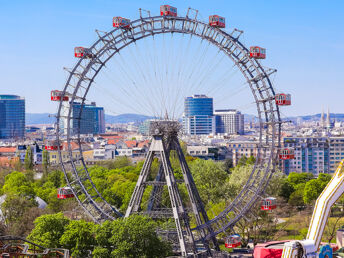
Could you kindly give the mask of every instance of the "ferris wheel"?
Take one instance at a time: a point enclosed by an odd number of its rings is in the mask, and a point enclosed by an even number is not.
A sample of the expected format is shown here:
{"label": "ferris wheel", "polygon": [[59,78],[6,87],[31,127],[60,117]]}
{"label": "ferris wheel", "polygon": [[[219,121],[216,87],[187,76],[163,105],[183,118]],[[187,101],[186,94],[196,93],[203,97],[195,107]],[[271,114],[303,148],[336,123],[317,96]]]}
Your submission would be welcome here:
{"label": "ferris wheel", "polygon": [[[88,100],[88,93],[94,85],[97,75],[106,67],[110,60],[130,46],[142,40],[164,34],[175,34],[188,35],[206,42],[213,46],[234,64],[245,80],[245,85],[249,88],[254,100],[254,104],[257,111],[259,129],[257,158],[247,181],[240,192],[226,208],[214,218],[192,230],[200,231],[206,229],[210,224],[213,230],[204,239],[209,240],[228,229],[233,229],[234,225],[247,214],[254,205],[263,198],[265,190],[276,168],[278,159],[291,159],[292,154],[290,149],[281,150],[281,121],[279,107],[290,105],[290,95],[281,93],[277,94],[274,89],[270,77],[277,70],[264,68],[260,63],[260,59],[266,59],[266,52],[264,48],[257,46],[247,48],[241,41],[242,31],[235,29],[230,32],[225,31],[225,18],[215,15],[209,16],[209,23],[197,19],[198,11],[189,8],[185,17],[177,16],[177,8],[170,6],[162,6],[159,16],[142,15],[142,10],[140,10],[140,18],[134,21],[121,17],[114,17],[113,22],[113,29],[108,32],[96,31],[99,38],[91,47],[75,47],[75,57],[79,58],[75,66],[68,70],[69,75],[63,91],[53,91],[51,99],[60,103],[57,114],[57,127],[56,142],[53,148],[58,150],[61,166],[66,176],[68,186],[61,192],[61,198],[75,197],[82,208],[95,222],[100,223],[106,220],[113,220],[124,215],[117,208],[108,203],[96,187],[91,178],[84,158],[80,128],[83,106]],[[67,145],[68,157],[63,159],[61,148],[63,142]],[[71,106],[77,101],[81,107],[78,112],[73,112]],[[73,154],[74,145],[78,146],[78,155]],[[73,122],[76,126],[72,127]]]}

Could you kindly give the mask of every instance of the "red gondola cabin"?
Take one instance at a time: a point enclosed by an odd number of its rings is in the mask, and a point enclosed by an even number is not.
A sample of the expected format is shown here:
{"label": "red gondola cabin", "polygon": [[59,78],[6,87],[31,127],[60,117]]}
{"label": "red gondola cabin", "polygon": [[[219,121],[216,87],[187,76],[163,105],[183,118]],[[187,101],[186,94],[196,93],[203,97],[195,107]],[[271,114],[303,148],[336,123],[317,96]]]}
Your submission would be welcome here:
{"label": "red gondola cabin", "polygon": [[62,97],[64,98],[61,100],[65,101],[68,101],[69,99],[69,97],[68,96],[62,96],[63,94],[63,92],[62,91],[55,90],[51,91],[51,101],[60,101]]}
{"label": "red gondola cabin", "polygon": [[161,6],[160,7],[160,12],[161,16],[171,16],[176,17],[177,15],[177,8],[167,5],[163,5]]}
{"label": "red gondola cabin", "polygon": [[291,95],[289,94],[279,93],[281,94],[276,94],[275,99],[277,105],[285,106],[287,105],[291,105]]}
{"label": "red gondola cabin", "polygon": [[125,29],[130,29],[130,20],[122,17],[114,17],[113,20],[113,27],[117,27]]}
{"label": "red gondola cabin", "polygon": [[74,195],[70,187],[63,187],[58,189],[57,197],[58,199],[62,199],[73,198],[74,196]]}
{"label": "red gondola cabin", "polygon": [[261,202],[261,210],[271,210],[276,209],[277,205],[276,204],[276,198],[272,197],[270,197],[263,199]]}
{"label": "red gondola cabin", "polygon": [[283,160],[287,160],[294,159],[295,157],[294,149],[290,148],[286,148],[282,149],[279,155],[280,159]]}
{"label": "red gondola cabin", "polygon": [[240,235],[236,234],[235,234],[233,235],[232,235],[227,238],[226,237],[225,243],[225,247],[228,248],[235,248],[239,246],[241,246],[241,239]]}
{"label": "red gondola cabin", "polygon": [[251,48],[250,46],[250,57],[257,59],[265,59],[266,57],[266,49],[261,47],[256,46],[252,46]]}
{"label": "red gondola cabin", "polygon": [[62,145],[59,146],[57,143],[57,141],[53,140],[55,141],[48,141],[45,146],[45,150],[55,150],[62,149]]}
{"label": "red gondola cabin", "polygon": [[225,28],[225,18],[217,15],[213,15],[209,16],[209,25],[213,27],[220,28]]}
{"label": "red gondola cabin", "polygon": [[94,55],[91,53],[90,49],[82,47],[75,47],[74,51],[75,55],[75,57],[80,58],[84,57],[93,58]]}

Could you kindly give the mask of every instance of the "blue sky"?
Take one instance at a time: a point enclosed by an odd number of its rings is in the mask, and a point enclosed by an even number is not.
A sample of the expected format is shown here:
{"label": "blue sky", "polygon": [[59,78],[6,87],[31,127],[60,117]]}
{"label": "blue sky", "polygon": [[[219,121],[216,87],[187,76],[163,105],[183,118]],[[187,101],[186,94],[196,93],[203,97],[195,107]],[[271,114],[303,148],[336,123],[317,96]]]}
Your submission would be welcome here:
{"label": "blue sky", "polygon": [[[344,113],[343,101],[344,91],[343,75],[344,71],[344,21],[343,16],[344,2],[340,0],[326,1],[315,0],[299,1],[295,0],[285,1],[268,0],[264,1],[243,0],[237,1],[226,0],[212,1],[170,1],[166,3],[177,7],[180,15],[184,15],[189,6],[199,10],[201,19],[206,20],[209,14],[216,13],[225,17],[228,30],[238,28],[244,30],[243,42],[247,45],[260,45],[267,48],[268,57],[262,65],[279,69],[273,81],[277,90],[292,93],[293,106],[283,109],[284,115],[299,115],[319,113],[323,107],[337,113]],[[39,0],[23,1],[14,0],[10,1],[0,0],[0,55],[1,59],[0,66],[1,76],[0,93],[17,94],[26,97],[26,112],[55,112],[57,105],[49,101],[50,90],[63,88],[67,76],[62,67],[72,67],[76,61],[73,56],[73,47],[81,45],[91,45],[96,39],[95,29],[106,31],[112,30],[111,20],[113,16],[122,16],[134,19],[138,17],[138,8],[150,9],[152,14],[158,15],[161,1],[119,1],[113,0],[55,1]],[[220,108],[228,108],[241,106],[233,101]],[[134,112],[122,108],[119,112]],[[249,109],[246,113],[253,113]],[[116,109],[115,104],[111,109]]]}

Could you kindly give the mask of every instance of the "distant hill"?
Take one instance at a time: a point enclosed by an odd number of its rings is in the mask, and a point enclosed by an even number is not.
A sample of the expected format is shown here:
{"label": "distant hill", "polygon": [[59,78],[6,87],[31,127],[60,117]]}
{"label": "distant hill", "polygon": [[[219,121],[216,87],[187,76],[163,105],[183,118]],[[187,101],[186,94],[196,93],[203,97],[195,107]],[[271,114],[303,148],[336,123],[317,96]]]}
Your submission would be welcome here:
{"label": "distant hill", "polygon": [[56,119],[53,115],[54,114],[44,113],[26,113],[25,116],[26,121],[25,121],[27,125],[40,124],[52,124],[54,123]]}
{"label": "distant hill", "polygon": [[[105,114],[105,119],[106,123],[112,123],[110,124],[121,123],[126,123],[135,122],[133,123],[138,124],[148,119],[153,119],[154,117],[144,115],[127,113],[129,114],[123,114],[114,116]],[[55,118],[53,114],[45,113],[26,113],[26,125],[41,124],[52,124],[55,122]],[[315,114],[313,115],[300,116],[288,117],[283,117],[284,120],[288,120],[295,121],[299,120],[304,121],[319,121],[322,114]],[[337,121],[344,121],[344,114],[334,113],[330,113],[331,120],[335,119]],[[244,114],[245,122],[249,122],[253,119],[257,120],[256,116],[248,114]]]}
{"label": "distant hill", "polygon": [[[300,116],[288,117],[282,119],[294,121],[300,120],[305,121],[319,121],[321,117],[321,116],[320,112],[319,114],[309,115],[304,116]],[[330,115],[331,121],[335,120],[336,121],[340,121],[344,122],[344,114],[338,113],[330,113]],[[326,118],[326,113],[325,115],[325,120]]]}
{"label": "distant hill", "polygon": [[[123,114],[115,116],[105,114],[105,119],[106,123],[128,123],[132,122],[137,123],[141,123],[146,120],[148,119],[152,119],[153,117],[143,115],[135,114]],[[45,113],[26,113],[26,124],[28,125],[41,124],[53,124],[56,120],[53,114]]]}
{"label": "distant hill", "polygon": [[106,115],[105,113],[105,119],[106,123],[113,123],[111,124],[118,123],[128,123],[132,122],[137,123],[141,123],[144,121],[148,119],[153,119],[153,117],[144,115],[134,114],[123,114],[114,116],[112,115]]}

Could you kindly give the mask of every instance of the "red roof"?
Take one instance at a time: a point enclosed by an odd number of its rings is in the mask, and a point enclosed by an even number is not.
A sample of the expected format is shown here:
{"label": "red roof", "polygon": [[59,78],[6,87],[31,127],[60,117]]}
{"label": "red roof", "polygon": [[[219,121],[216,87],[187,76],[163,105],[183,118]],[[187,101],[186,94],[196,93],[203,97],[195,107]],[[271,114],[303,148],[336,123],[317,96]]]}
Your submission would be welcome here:
{"label": "red roof", "polygon": [[16,147],[0,147],[0,152],[3,153],[16,152]]}
{"label": "red roof", "polygon": [[[70,141],[71,147],[72,152],[74,150],[79,149],[79,144],[73,141]],[[62,149],[66,151],[67,149],[68,151],[68,144],[67,142],[63,142],[62,145],[63,146]],[[84,146],[82,143],[81,146]]]}
{"label": "red roof", "polygon": [[108,139],[107,144],[109,144],[110,146],[110,144],[114,145],[118,143],[120,140],[121,139]]}
{"label": "red roof", "polygon": [[144,140],[146,141],[142,141],[137,144],[137,147],[142,148],[146,146],[146,147],[150,147],[149,146],[150,141],[148,140]]}
{"label": "red roof", "polygon": [[118,135],[101,135],[102,138],[107,139],[122,139],[125,137]]}
{"label": "red roof", "polygon": [[125,145],[126,144],[128,148],[132,148],[137,146],[137,141],[133,140],[131,141],[125,141]]}
{"label": "red roof", "polygon": [[13,158],[7,157],[0,157],[0,166],[4,166],[8,167],[12,166],[12,167],[14,166],[14,162],[19,160],[19,157],[11,157]]}

